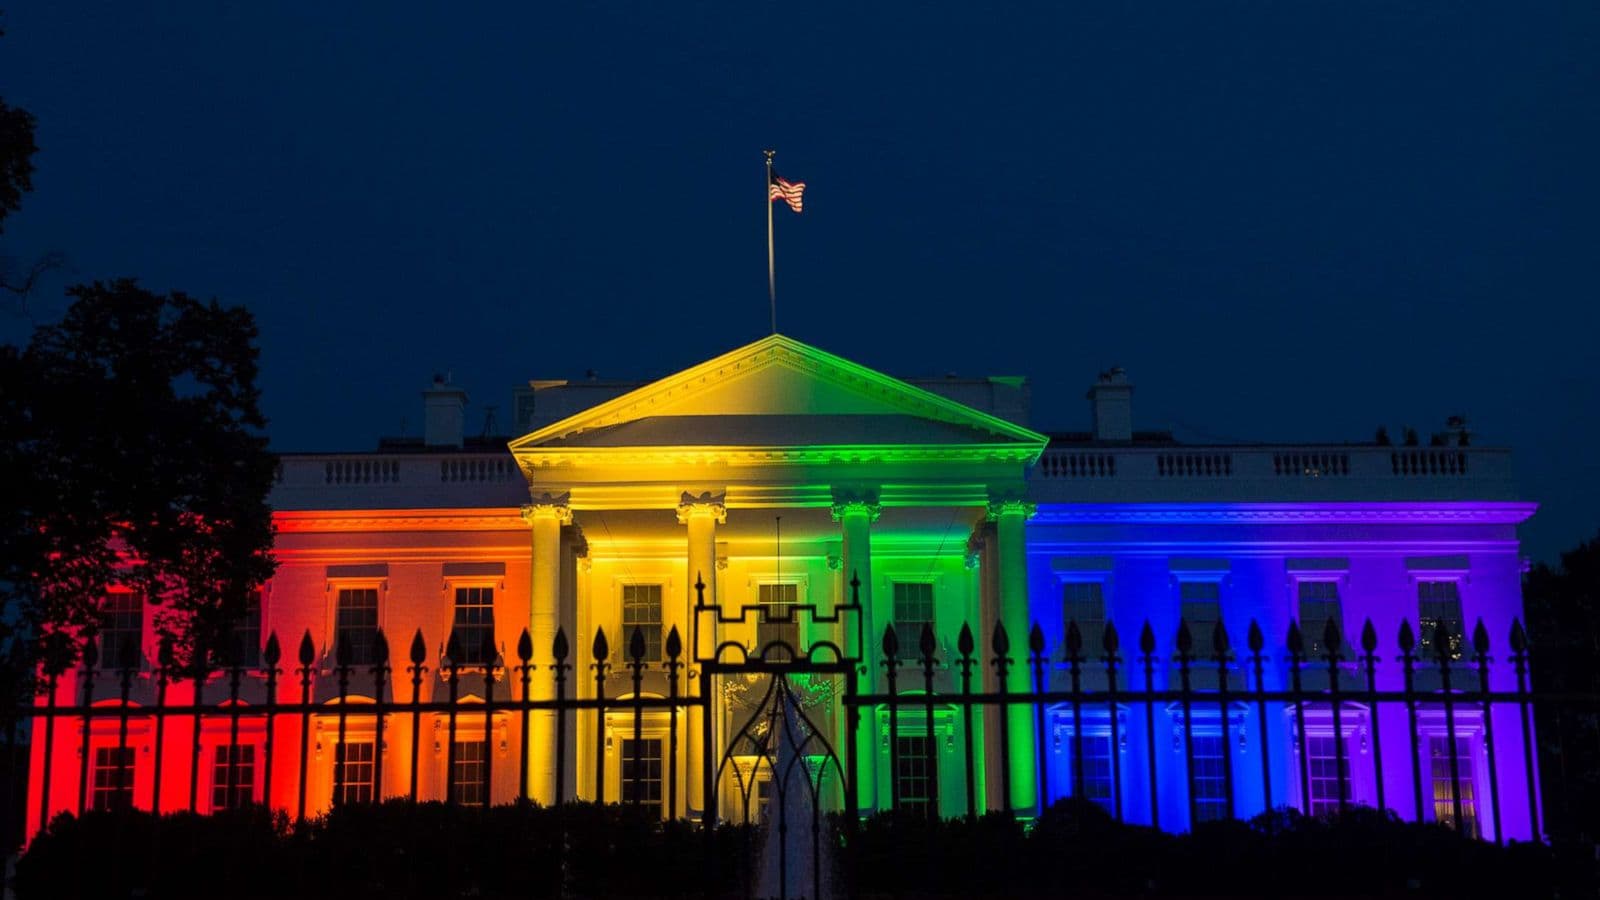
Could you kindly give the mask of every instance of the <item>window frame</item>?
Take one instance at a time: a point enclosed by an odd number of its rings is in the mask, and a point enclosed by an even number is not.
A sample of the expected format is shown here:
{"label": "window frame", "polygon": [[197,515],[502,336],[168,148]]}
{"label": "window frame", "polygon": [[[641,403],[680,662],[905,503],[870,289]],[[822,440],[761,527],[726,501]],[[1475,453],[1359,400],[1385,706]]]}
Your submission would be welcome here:
{"label": "window frame", "polygon": [[340,622],[341,600],[346,592],[370,590],[374,592],[374,622],[371,628],[373,638],[364,652],[359,655],[352,650],[351,666],[358,669],[372,666],[371,659],[376,647],[376,636],[384,633],[384,622],[387,605],[387,580],[361,579],[329,579],[328,584],[332,607],[329,619],[332,633],[328,645],[330,656],[336,663],[338,655],[338,643],[345,629]]}
{"label": "window frame", "polygon": [[[1128,711],[1126,706],[1118,703],[1115,713],[1118,746],[1112,746],[1113,716],[1107,708],[1083,708],[1078,711],[1078,720],[1081,724],[1083,741],[1086,747],[1091,741],[1103,743],[1107,768],[1103,780],[1107,790],[1103,801],[1088,788],[1101,779],[1092,778],[1086,767],[1084,772],[1085,798],[1099,805],[1108,812],[1114,812],[1119,796],[1126,800],[1126,787],[1117,780],[1118,765],[1114,761],[1116,754],[1126,753],[1128,737]],[[1063,757],[1058,769],[1051,772],[1054,780],[1057,770],[1067,788],[1059,796],[1071,796],[1076,787],[1073,775],[1073,753],[1077,745],[1077,730],[1070,705],[1052,708],[1049,726],[1052,754]],[[1122,776],[1125,780],[1129,774],[1128,766],[1120,766]],[[1086,752],[1085,763],[1091,758]]]}
{"label": "window frame", "polygon": [[[242,808],[260,802],[257,798],[259,756],[256,743],[252,741],[242,741],[236,744],[222,742],[210,744],[210,763],[207,768],[210,774],[210,808],[212,812]],[[243,770],[249,773],[247,782],[242,785],[236,780],[229,784],[229,771],[236,772]],[[234,758],[234,754],[241,750],[249,751],[249,762],[240,762]],[[225,752],[231,758],[226,763],[220,758]],[[243,791],[243,801],[238,803],[241,787]]]}
{"label": "window frame", "polygon": [[[632,638],[633,626],[640,625],[645,642],[645,654],[642,661],[648,664],[659,664],[665,660],[664,644],[666,633],[666,600],[671,586],[666,579],[639,578],[620,580],[617,586],[617,620],[619,624],[620,658],[622,665],[632,661],[627,649]],[[656,622],[630,622],[628,593],[641,589],[655,589]]]}
{"label": "window frame", "polygon": [[[95,638],[98,652],[98,670],[108,672],[119,671],[126,667],[136,672],[146,671],[148,663],[144,649],[145,633],[148,625],[146,614],[149,606],[138,592],[130,589],[115,587],[106,592],[98,612],[98,620]],[[112,616],[125,616],[130,614],[128,610],[110,608],[112,603],[120,600],[129,600],[138,607],[132,614],[136,616],[133,629],[121,627],[120,623],[114,627],[107,624]],[[131,645],[134,665],[127,666],[121,658],[123,648],[129,646],[125,639],[110,642],[106,639],[112,635],[131,635],[133,640]]]}
{"label": "window frame", "polygon": [[467,625],[478,637],[470,641],[464,638],[460,642],[463,659],[454,661],[463,669],[482,669],[493,663],[500,653],[497,642],[495,656],[484,660],[481,633],[487,629],[492,641],[497,641],[498,633],[495,615],[498,604],[500,588],[496,581],[469,579],[448,579],[446,585],[446,592],[451,605],[451,617],[450,636],[454,638],[463,626],[459,619],[462,608],[460,600],[462,592],[487,591],[489,595],[488,604],[472,604],[468,609],[488,609],[488,621],[472,623]]}
{"label": "window frame", "polygon": [[[91,744],[90,787],[90,801],[89,808],[98,811],[108,811],[134,808],[136,783],[138,783],[136,746],[108,744]],[[115,758],[119,751],[125,759],[119,764]],[[119,773],[123,776],[120,784],[116,780]]]}
{"label": "window frame", "polygon": [[[1104,638],[1106,627],[1112,620],[1107,599],[1110,587],[1108,577],[1090,575],[1086,577],[1058,577],[1061,606],[1061,630],[1062,648],[1066,647],[1066,635],[1070,623],[1077,622],[1082,640],[1081,656],[1086,664],[1099,659],[1104,655]],[[1075,608],[1086,601],[1068,597],[1069,591],[1086,586],[1093,586],[1098,589],[1099,618],[1085,618],[1075,615]]]}
{"label": "window frame", "polygon": [[[1305,727],[1303,737],[1298,731],[1297,713],[1293,703],[1284,706],[1286,730],[1291,742],[1290,775],[1290,804],[1299,807],[1302,797],[1310,798],[1311,786],[1301,791],[1300,742],[1303,738],[1336,738],[1344,742],[1347,806],[1372,805],[1375,801],[1375,767],[1383,761],[1374,759],[1369,747],[1372,713],[1366,704],[1349,700],[1340,702],[1340,734],[1336,736],[1333,729],[1333,707],[1325,701],[1308,701],[1303,708]],[[1306,747],[1306,768],[1309,776],[1311,767],[1310,743]],[[1301,809],[1305,815],[1315,815],[1311,809]]]}
{"label": "window frame", "polygon": [[[890,580],[890,621],[894,624],[902,652],[920,658],[921,625],[925,622],[930,626],[937,641],[939,624],[937,615],[938,593],[936,579],[931,577],[925,578],[892,576]],[[927,588],[927,619],[901,617],[901,587],[910,588]],[[915,624],[915,628],[904,627]]]}

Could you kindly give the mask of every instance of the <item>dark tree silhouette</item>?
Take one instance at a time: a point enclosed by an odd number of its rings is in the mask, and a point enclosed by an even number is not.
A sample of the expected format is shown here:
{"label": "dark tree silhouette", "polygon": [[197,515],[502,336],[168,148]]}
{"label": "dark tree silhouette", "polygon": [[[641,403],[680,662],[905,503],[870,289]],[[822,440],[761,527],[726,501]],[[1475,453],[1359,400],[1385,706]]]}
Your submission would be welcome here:
{"label": "dark tree silhouette", "polygon": [[[1600,692],[1600,670],[1594,662],[1600,658],[1600,535],[1562,554],[1560,566],[1536,565],[1526,577],[1524,594],[1533,662],[1531,669],[1534,687],[1539,692]],[[1594,840],[1600,837],[1600,712],[1558,704],[1538,707],[1537,722],[1546,827],[1555,836]]]}

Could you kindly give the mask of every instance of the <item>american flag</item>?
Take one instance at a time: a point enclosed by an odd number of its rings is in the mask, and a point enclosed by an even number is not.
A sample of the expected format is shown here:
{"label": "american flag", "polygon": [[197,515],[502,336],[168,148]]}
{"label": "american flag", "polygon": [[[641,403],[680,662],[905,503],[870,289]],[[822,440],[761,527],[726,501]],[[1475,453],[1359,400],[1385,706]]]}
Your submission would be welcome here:
{"label": "american flag", "polygon": [[806,184],[802,182],[791,182],[781,177],[769,165],[769,202],[781,199],[796,213],[802,213],[802,197]]}

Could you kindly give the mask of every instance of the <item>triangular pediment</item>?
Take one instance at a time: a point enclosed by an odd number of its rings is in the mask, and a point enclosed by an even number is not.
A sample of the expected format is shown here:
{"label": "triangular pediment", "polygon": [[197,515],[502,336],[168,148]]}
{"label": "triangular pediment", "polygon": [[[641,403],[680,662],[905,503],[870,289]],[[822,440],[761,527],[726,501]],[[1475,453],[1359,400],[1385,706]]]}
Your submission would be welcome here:
{"label": "triangular pediment", "polygon": [[512,451],[638,447],[788,447],[866,445],[929,446],[996,446],[1042,450],[1047,438],[1035,432],[782,335],[772,335],[638,389],[513,441]]}

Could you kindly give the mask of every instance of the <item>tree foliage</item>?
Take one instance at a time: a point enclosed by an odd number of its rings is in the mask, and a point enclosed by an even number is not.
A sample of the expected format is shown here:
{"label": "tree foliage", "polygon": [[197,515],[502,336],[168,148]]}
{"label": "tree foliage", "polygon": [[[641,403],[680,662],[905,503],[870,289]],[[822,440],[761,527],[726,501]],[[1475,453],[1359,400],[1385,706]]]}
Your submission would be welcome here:
{"label": "tree foliage", "polygon": [[[1600,693],[1600,670],[1594,662],[1600,658],[1600,535],[1562,554],[1560,566],[1536,565],[1525,581],[1524,597],[1529,633],[1533,686],[1538,693]],[[1593,840],[1600,836],[1600,713],[1562,706],[1537,706],[1537,730],[1541,755],[1540,766],[1544,789],[1546,827],[1552,834]]]}
{"label": "tree foliage", "polygon": [[22,196],[32,189],[33,156],[38,149],[34,141],[35,119],[28,111],[8,104],[0,98],[0,231],[3,231],[4,219],[19,208]]}
{"label": "tree foliage", "polygon": [[0,578],[14,625],[34,637],[29,646],[50,669],[71,664],[82,637],[95,634],[102,600],[113,586],[135,591],[155,613],[156,631],[182,665],[206,665],[230,651],[227,635],[254,591],[271,573],[271,520],[266,498],[275,474],[258,405],[256,328],[249,311],[177,293],[156,294],[127,279],[70,288],[71,305],[60,323],[39,328],[26,350],[7,348],[0,355],[0,427],[5,428],[3,458],[20,499],[4,518],[6,548]]}

